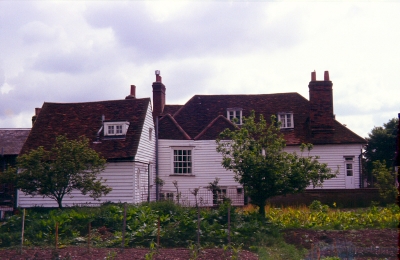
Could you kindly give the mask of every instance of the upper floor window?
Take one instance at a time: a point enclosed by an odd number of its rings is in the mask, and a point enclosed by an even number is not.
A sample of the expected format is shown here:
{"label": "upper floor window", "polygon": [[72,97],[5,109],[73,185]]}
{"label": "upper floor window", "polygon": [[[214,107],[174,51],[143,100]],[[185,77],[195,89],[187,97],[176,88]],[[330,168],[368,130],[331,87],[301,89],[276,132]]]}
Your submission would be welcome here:
{"label": "upper floor window", "polygon": [[231,121],[237,123],[235,124],[241,125],[242,123],[242,108],[228,108],[227,111],[227,118]]}
{"label": "upper floor window", "polygon": [[173,151],[173,174],[192,174],[192,149],[190,148],[175,148]]}
{"label": "upper floor window", "polygon": [[281,122],[281,128],[294,128],[293,113],[289,112],[286,112],[282,113],[278,113],[278,121]]}
{"label": "upper floor window", "polygon": [[123,121],[125,122],[104,122],[104,136],[121,136],[126,135],[129,126],[129,122]]}

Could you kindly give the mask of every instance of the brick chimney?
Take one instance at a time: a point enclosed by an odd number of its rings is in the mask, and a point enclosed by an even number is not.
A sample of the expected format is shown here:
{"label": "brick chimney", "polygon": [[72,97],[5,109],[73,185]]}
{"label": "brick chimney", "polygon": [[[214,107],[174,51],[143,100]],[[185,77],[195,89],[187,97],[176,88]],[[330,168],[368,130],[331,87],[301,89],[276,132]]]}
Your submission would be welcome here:
{"label": "brick chimney", "polygon": [[130,95],[126,96],[125,100],[126,99],[135,99],[136,97],[136,87],[135,85],[131,85],[131,88]]}
{"label": "brick chimney", "polygon": [[334,119],[335,117],[333,111],[333,96],[332,87],[333,85],[329,78],[329,72],[325,71],[323,81],[316,81],[316,73],[315,71],[311,73],[311,80],[309,84],[309,92],[310,114],[310,125],[312,137],[320,139],[327,138],[332,138],[334,130]]}
{"label": "brick chimney", "polygon": [[162,82],[162,79],[160,75],[160,71],[156,69],[155,73],[156,77],[156,81],[152,83],[153,93],[153,118],[162,114],[165,104],[165,94],[166,90],[165,86]]}
{"label": "brick chimney", "polygon": [[32,116],[32,126],[33,126],[41,110],[41,108],[35,108],[35,114],[36,115]]}

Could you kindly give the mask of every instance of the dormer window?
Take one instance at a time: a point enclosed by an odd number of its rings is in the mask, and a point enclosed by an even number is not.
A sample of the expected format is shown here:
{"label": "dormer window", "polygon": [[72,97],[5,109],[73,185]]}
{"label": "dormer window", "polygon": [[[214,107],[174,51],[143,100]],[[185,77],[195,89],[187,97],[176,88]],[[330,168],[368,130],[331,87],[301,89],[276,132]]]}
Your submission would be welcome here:
{"label": "dormer window", "polygon": [[280,127],[285,129],[288,128],[294,128],[293,112],[283,112],[282,113],[278,113],[278,121],[281,122],[281,126]]}
{"label": "dormer window", "polygon": [[237,123],[235,124],[241,125],[242,123],[242,108],[228,108],[227,111],[227,118],[231,121]]}
{"label": "dormer window", "polygon": [[125,121],[121,122],[104,122],[104,136],[110,136],[108,137],[119,136],[125,136],[127,132],[129,126],[129,122]]}

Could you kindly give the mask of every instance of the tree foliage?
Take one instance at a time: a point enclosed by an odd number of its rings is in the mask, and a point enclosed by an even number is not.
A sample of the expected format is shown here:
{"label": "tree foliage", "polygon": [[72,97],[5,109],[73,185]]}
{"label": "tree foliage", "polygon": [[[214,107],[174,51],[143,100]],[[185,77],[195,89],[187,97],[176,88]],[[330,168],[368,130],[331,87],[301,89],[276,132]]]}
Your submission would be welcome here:
{"label": "tree foliage", "polygon": [[394,167],[394,161],[396,149],[396,142],[399,120],[398,118],[393,118],[382,126],[374,127],[368,135],[370,136],[366,138],[368,142],[365,149],[364,156],[366,160],[366,168],[369,174],[372,172],[373,166],[374,161],[386,161],[386,167],[390,169]]}
{"label": "tree foliage", "polygon": [[89,147],[89,140],[83,137],[77,140],[68,140],[66,136],[58,136],[55,143],[50,150],[45,150],[42,146],[18,157],[17,162],[19,170],[16,181],[17,188],[21,189],[25,194],[34,196],[38,195],[50,198],[56,201],[61,209],[63,197],[70,195],[73,190],[78,190],[85,195],[89,193],[93,199],[97,199],[103,195],[108,194],[112,189],[103,184],[106,180],[102,180],[102,178],[98,178],[98,174],[104,170],[106,161],[95,151]]}
{"label": "tree foliage", "polygon": [[274,196],[297,193],[304,191],[310,184],[314,187],[321,186],[324,180],[335,177],[337,173],[331,173],[331,169],[326,164],[318,162],[318,157],[308,155],[303,157],[303,151],[312,149],[312,144],[302,144],[301,149],[302,153],[300,155],[296,153],[288,153],[283,150],[286,144],[280,129],[280,125],[276,123],[276,117],[271,115],[271,122],[268,126],[262,114],[257,123],[255,120],[255,114],[253,110],[251,114],[248,118],[244,118],[244,122],[242,126],[234,131],[227,129],[222,132],[217,140],[217,151],[222,154],[222,166],[228,170],[232,170],[235,174],[235,180],[242,184],[245,190],[246,195],[250,197],[251,203],[259,207],[259,213],[264,216],[266,200]]}
{"label": "tree foliage", "polygon": [[373,164],[373,168],[372,173],[375,178],[376,178],[377,182],[375,185],[379,190],[380,196],[385,200],[390,202],[394,202],[398,193],[397,188],[395,184],[395,176],[386,166],[386,162],[384,161],[374,161]]}

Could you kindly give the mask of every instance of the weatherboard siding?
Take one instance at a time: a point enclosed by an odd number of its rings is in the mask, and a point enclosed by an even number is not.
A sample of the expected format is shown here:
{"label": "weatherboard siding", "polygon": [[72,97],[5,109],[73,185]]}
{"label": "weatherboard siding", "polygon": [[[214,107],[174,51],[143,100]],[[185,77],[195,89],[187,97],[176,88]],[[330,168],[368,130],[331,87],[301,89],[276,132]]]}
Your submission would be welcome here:
{"label": "weatherboard siding", "polygon": [[[172,192],[176,193],[176,189],[172,182],[176,179],[180,192],[187,193],[195,188],[201,188],[205,191],[205,187],[217,177],[220,178],[219,185],[232,189],[241,187],[240,184],[234,181],[234,173],[226,170],[221,166],[222,156],[216,152],[216,145],[215,140],[203,140],[199,141],[189,140],[159,140],[159,176],[165,183],[161,189],[161,193]],[[324,182],[322,189],[342,189],[346,188],[346,180],[345,163],[344,156],[354,156],[353,168],[354,176],[354,188],[360,188],[360,172],[359,157],[362,146],[359,144],[342,144],[340,145],[316,145],[309,154],[314,156],[317,155],[320,157],[319,162],[325,163],[334,171],[339,170],[337,177]],[[188,176],[182,175],[172,175],[173,168],[172,157],[174,147],[193,147],[193,174]],[[299,146],[287,146],[284,151],[291,152],[296,152],[300,154]],[[308,155],[308,151],[303,153],[304,156]],[[308,189],[313,189],[311,185]]]}
{"label": "weatherboard siding", "polygon": [[[105,184],[113,189],[109,194],[100,198],[100,201],[92,199],[89,195],[83,195],[78,191],[74,191],[71,195],[73,196],[65,196],[63,200],[63,206],[67,207],[70,206],[85,204],[95,204],[109,202],[120,203],[118,202],[136,203],[135,197],[134,195],[140,194],[139,191],[135,190],[135,182],[134,170],[136,166],[134,162],[116,162],[114,163],[107,163],[106,168],[99,176],[106,180]],[[53,200],[48,198],[42,198],[42,196],[38,196],[32,197],[28,195],[24,195],[21,191],[18,191],[18,206],[23,208],[28,207],[40,206],[41,207],[58,207],[57,203]],[[139,196],[143,198],[143,195]]]}
{"label": "weatherboard siding", "polygon": [[[361,153],[362,145],[358,144],[337,144],[335,145],[315,145],[309,154],[312,156],[320,156],[319,162],[327,164],[329,168],[331,168],[332,172],[339,171],[337,176],[335,178],[324,181],[322,189],[345,189],[346,187],[345,156],[354,156],[353,167],[353,173],[354,187],[355,189],[360,188],[360,168],[359,157]],[[301,154],[299,146],[287,146],[284,151],[290,152],[294,152]],[[304,151],[302,155],[306,156],[308,155],[308,151]],[[308,189],[314,189],[311,185]],[[319,186],[315,189],[321,189]]]}
{"label": "weatherboard siding", "polygon": [[[154,129],[155,129],[153,121],[152,112],[150,104],[149,104],[143,126],[141,134],[137,152],[135,156],[135,161],[143,162],[148,163],[155,163],[155,133]],[[151,128],[151,139],[149,132]]]}
{"label": "weatherboard siding", "polygon": [[[149,174],[150,169],[150,173],[155,172],[155,130],[153,119],[152,112],[150,104],[149,104],[143,126],[137,152],[135,158],[136,167],[135,170],[135,196],[134,202],[137,203],[143,202],[148,200]],[[154,181],[151,181],[150,185],[153,185]]]}
{"label": "weatherboard siding", "polygon": [[[174,192],[176,193],[176,189],[173,184],[173,181],[177,180],[179,191],[184,194],[188,194],[196,188],[200,188],[203,194],[207,193],[202,199],[208,201],[208,207],[212,201],[211,193],[206,192],[206,187],[217,178],[219,178],[219,186],[228,188],[230,190],[236,190],[242,186],[234,180],[234,176],[232,172],[226,170],[221,166],[222,156],[216,152],[216,145],[215,140],[202,140],[198,141],[188,140],[159,140],[159,177],[164,181],[164,185],[161,189],[161,193]],[[192,147],[192,152],[193,174],[189,175],[181,175],[173,174],[173,152],[174,148],[183,148],[185,147]],[[193,205],[193,201],[190,201],[191,205]]]}

